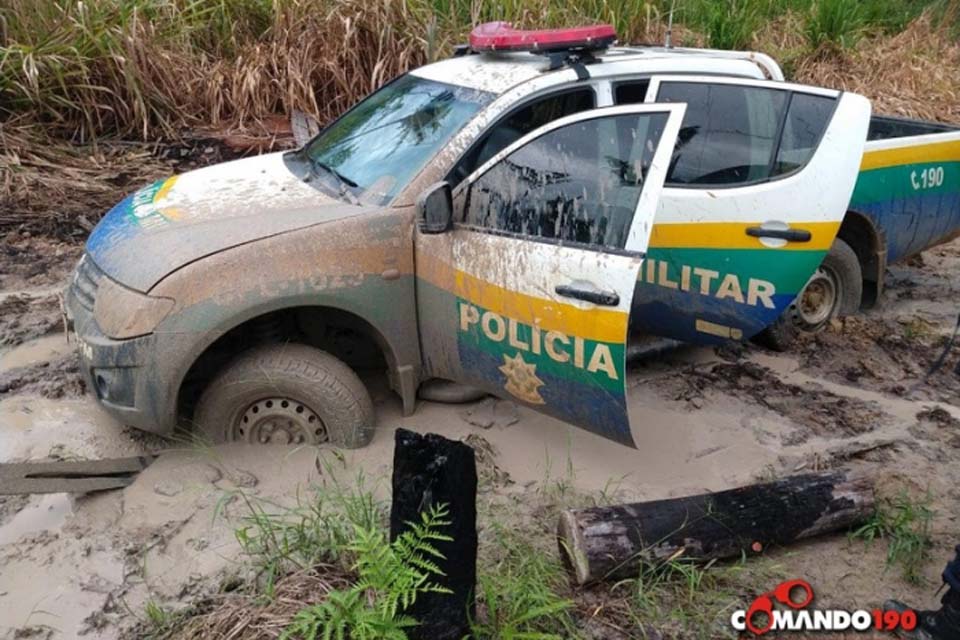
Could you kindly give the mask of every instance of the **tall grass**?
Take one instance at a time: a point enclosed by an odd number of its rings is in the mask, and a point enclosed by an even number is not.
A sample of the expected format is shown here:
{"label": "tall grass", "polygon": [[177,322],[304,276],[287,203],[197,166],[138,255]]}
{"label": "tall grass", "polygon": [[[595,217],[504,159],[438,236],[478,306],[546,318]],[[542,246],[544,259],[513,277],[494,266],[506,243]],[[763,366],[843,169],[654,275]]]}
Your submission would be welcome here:
{"label": "tall grass", "polygon": [[765,12],[758,2],[747,0],[734,0],[730,2],[712,2],[708,0],[703,0],[699,3],[688,5],[692,26],[703,32],[710,47],[720,49],[743,49],[749,47]]}
{"label": "tall grass", "polygon": [[402,0],[369,3],[358,0],[338,0],[327,4],[302,0],[49,0],[7,0],[0,9],[3,39],[0,55],[0,107],[7,115],[28,112],[39,122],[83,138],[112,133],[152,136],[170,134],[179,126],[231,121],[241,125],[253,118],[298,108],[328,120],[349,106],[354,100],[401,72],[424,61],[423,20]]}
{"label": "tall grass", "polygon": [[[50,132],[82,140],[105,135],[134,135],[147,139],[174,135],[185,126],[246,127],[266,116],[298,109],[327,121],[390,78],[410,68],[447,54],[454,43],[465,41],[472,25],[489,20],[507,20],[524,27],[547,27],[592,22],[611,22],[625,42],[662,43],[671,0],[218,0],[4,0],[0,5],[0,120],[20,116],[45,126]],[[759,26],[791,11],[807,16],[805,32],[812,48],[826,43],[848,47],[864,32],[897,31],[932,4],[942,13],[954,0],[676,0],[674,41],[680,44],[698,43],[720,48],[752,47]]]}
{"label": "tall grass", "polygon": [[860,0],[816,0],[808,15],[805,25],[805,35],[810,46],[816,50],[826,46],[849,48],[855,45],[863,35],[866,25],[866,15]]}

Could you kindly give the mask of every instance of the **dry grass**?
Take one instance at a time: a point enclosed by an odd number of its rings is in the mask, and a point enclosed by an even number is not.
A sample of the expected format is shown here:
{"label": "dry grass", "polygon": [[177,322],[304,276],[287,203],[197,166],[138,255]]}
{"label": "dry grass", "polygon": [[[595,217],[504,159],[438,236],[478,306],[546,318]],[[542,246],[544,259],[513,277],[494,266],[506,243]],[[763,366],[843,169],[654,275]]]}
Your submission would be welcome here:
{"label": "dry grass", "polygon": [[126,193],[176,172],[231,157],[231,151],[212,141],[197,141],[181,144],[146,144],[104,141],[97,145],[77,145],[64,140],[40,134],[35,126],[22,121],[0,125],[0,233],[13,229],[25,233],[65,239],[85,237],[102,215]]}
{"label": "dry grass", "polygon": [[424,25],[403,0],[312,2],[308,0],[278,0],[274,3],[227,0],[221,3],[141,0],[95,0],[91,2],[6,0],[0,14],[0,111],[28,116],[64,135],[84,140],[103,135],[137,135],[145,139],[176,135],[183,126],[222,125],[245,126],[264,116],[300,109],[327,121],[386,80],[425,61]]}
{"label": "dry grass", "polygon": [[844,54],[833,53],[813,54],[797,62],[794,77],[800,82],[839,88],[863,94],[872,100],[874,112],[878,113],[949,122],[960,122],[960,43],[946,27],[934,27],[928,15],[914,21],[901,33],[891,37],[880,37],[862,42],[853,52]]}
{"label": "dry grass", "polygon": [[[81,142],[103,136],[135,136],[145,140],[174,137],[189,129],[261,131],[264,118],[298,109],[327,122],[387,80],[411,68],[448,54],[453,43],[465,41],[472,24],[504,18],[526,27],[605,21],[614,23],[624,42],[664,42],[667,2],[660,0],[579,0],[573,4],[549,0],[503,0],[495,4],[478,0],[330,0],[322,3],[314,0],[93,0],[81,3],[70,0],[5,0],[0,5],[0,122],[15,115],[43,125],[46,132]],[[755,47],[781,57],[800,79],[865,89],[875,87],[876,98],[905,93],[917,96],[889,102],[897,112],[918,113],[927,94],[937,98],[924,112],[947,119],[938,109],[942,97],[956,96],[956,56],[956,44],[944,29],[934,28],[929,16],[918,20],[899,36],[868,39],[853,54],[824,56],[804,48],[804,9],[781,9],[776,14],[764,0],[752,0],[760,29],[751,37]],[[714,44],[717,14],[708,3],[692,3],[678,14],[673,41],[679,44]],[[897,84],[874,82],[882,67],[885,78],[893,68]],[[948,115],[955,115],[956,99]]]}
{"label": "dry grass", "polygon": [[247,594],[228,594],[207,602],[205,606],[206,612],[192,617],[184,624],[171,624],[168,629],[139,630],[156,640],[171,638],[182,640],[259,640],[278,638],[299,611],[305,607],[322,602],[331,591],[348,588],[352,581],[352,577],[337,567],[322,565],[310,570],[300,571],[285,576],[276,583],[273,597],[265,598]]}

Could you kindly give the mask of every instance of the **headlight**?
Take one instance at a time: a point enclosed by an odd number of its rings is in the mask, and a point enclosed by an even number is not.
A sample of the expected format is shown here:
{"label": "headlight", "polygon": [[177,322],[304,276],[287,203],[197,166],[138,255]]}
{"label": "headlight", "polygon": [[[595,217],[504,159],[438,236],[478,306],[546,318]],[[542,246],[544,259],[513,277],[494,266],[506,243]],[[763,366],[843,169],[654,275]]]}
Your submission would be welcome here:
{"label": "headlight", "polygon": [[119,339],[127,339],[151,333],[167,315],[176,303],[170,298],[148,296],[123,286],[105,277],[98,288],[94,308],[94,318],[101,331],[110,338]]}

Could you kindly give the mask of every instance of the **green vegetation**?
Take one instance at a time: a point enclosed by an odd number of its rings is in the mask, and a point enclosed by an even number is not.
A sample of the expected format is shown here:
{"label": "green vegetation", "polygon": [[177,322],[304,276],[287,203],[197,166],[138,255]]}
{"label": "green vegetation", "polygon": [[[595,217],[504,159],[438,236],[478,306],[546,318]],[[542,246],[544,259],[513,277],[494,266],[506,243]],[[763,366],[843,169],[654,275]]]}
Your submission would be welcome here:
{"label": "green vegetation", "polygon": [[810,10],[805,25],[805,36],[810,46],[814,49],[820,49],[824,47],[832,47],[847,48],[854,46],[862,36],[866,27],[866,15],[859,0],[817,0]]}
{"label": "green vegetation", "polygon": [[243,500],[248,512],[235,534],[244,551],[256,567],[263,582],[264,593],[271,595],[277,578],[292,571],[306,570],[323,563],[336,562],[349,566],[352,557],[349,553],[358,531],[369,532],[381,530],[386,516],[383,506],[376,501],[363,475],[359,475],[355,486],[348,490],[335,482],[330,486],[316,492],[306,501],[298,494],[295,506],[289,507],[261,500],[252,500],[244,493],[228,494],[221,502],[221,506],[235,496]]}
{"label": "green vegetation", "polygon": [[855,539],[860,539],[869,544],[878,539],[885,539],[887,543],[887,566],[899,565],[905,580],[919,585],[923,581],[922,572],[929,558],[929,550],[932,544],[930,533],[930,527],[934,512],[930,507],[932,498],[928,495],[921,499],[916,499],[902,491],[895,498],[882,500],[873,518],[850,535]]}
{"label": "green vegetation", "polygon": [[709,47],[720,49],[743,49],[749,47],[761,20],[761,16],[755,4],[747,1],[742,0],[729,3],[712,2],[702,3],[701,16],[702,22],[698,22],[697,26],[703,30]]}
{"label": "green vegetation", "polygon": [[481,616],[471,624],[475,638],[503,640],[541,640],[579,637],[573,617],[574,601],[563,594],[568,590],[566,574],[557,557],[535,544],[540,533],[535,537],[495,521],[491,526],[489,546],[491,556],[496,559],[481,569],[478,579],[478,598],[483,610]]}
{"label": "green vegetation", "polygon": [[444,574],[435,561],[444,559],[433,543],[452,539],[439,531],[448,524],[446,507],[433,507],[422,516],[421,523],[410,523],[410,528],[390,543],[382,526],[354,526],[355,539],[344,549],[357,557],[352,569],[357,573],[357,580],[347,588],[331,591],[323,602],[301,609],[281,636],[281,640],[293,639],[314,640],[318,638],[344,640],[407,640],[405,630],[416,625],[418,621],[402,612],[415,602],[418,596],[427,593],[451,593],[431,579]]}
{"label": "green vegetation", "polygon": [[[354,482],[339,483],[328,466],[322,485],[310,488],[289,507],[232,493],[222,500],[220,514],[240,519],[236,534],[247,556],[237,569],[242,579],[225,583],[222,594],[191,603],[177,612],[150,601],[140,635],[156,640],[228,637],[244,640],[263,637],[264,628],[287,640],[317,639],[404,640],[415,621],[403,612],[404,607],[425,592],[442,592],[441,557],[434,543],[449,539],[445,533],[450,514],[444,509],[430,510],[402,538],[389,543],[385,504],[377,499],[379,483],[371,484],[360,474]],[[713,639],[736,636],[728,623],[730,611],[746,607],[756,594],[796,574],[789,553],[732,562],[695,563],[679,554],[643,563],[635,576],[618,582],[578,588],[571,585],[555,544],[554,527],[561,509],[623,499],[614,492],[585,495],[576,491],[572,465],[537,484],[547,488],[533,492],[484,492],[478,498],[479,551],[476,617],[471,620],[471,638],[478,640],[561,640],[600,637],[618,629],[630,637]],[[905,580],[919,581],[930,544],[930,497],[918,501],[904,494],[882,502],[874,518],[850,537],[869,541],[886,539],[889,564],[901,566]]]}
{"label": "green vegetation", "polygon": [[169,628],[172,618],[170,611],[152,599],[145,604],[144,610],[148,623],[155,631],[162,632]]}
{"label": "green vegetation", "polygon": [[[602,21],[613,23],[624,42],[662,44],[672,0],[499,0],[386,0],[379,2],[292,0],[63,0],[6,0],[0,7],[0,118],[43,124],[50,131],[81,140],[103,135],[136,135],[146,139],[174,136],[186,125],[251,125],[261,118],[297,108],[326,121],[393,76],[449,52],[453,44],[464,41],[473,24],[491,20],[509,20],[520,26],[553,26]],[[703,44],[718,48],[756,47],[758,31],[788,15],[799,16],[809,56],[822,47],[848,49],[864,36],[901,31],[925,10],[940,19],[957,22],[956,0],[677,0],[674,18],[675,44]]]}

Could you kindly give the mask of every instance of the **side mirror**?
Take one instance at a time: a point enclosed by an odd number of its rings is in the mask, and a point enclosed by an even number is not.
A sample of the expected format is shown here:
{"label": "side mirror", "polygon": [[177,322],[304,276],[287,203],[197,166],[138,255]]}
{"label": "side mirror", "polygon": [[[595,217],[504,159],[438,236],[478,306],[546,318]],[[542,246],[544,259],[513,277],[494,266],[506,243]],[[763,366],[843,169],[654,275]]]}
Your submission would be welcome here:
{"label": "side mirror", "polygon": [[426,234],[437,234],[447,232],[452,226],[452,191],[449,183],[444,181],[433,184],[419,197],[416,204],[418,218],[420,222],[420,231]]}

